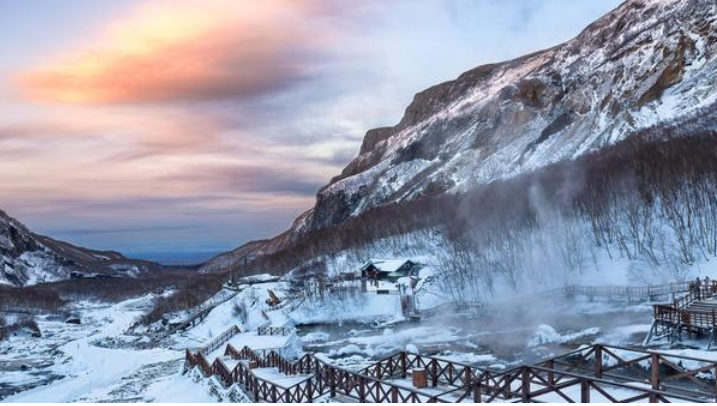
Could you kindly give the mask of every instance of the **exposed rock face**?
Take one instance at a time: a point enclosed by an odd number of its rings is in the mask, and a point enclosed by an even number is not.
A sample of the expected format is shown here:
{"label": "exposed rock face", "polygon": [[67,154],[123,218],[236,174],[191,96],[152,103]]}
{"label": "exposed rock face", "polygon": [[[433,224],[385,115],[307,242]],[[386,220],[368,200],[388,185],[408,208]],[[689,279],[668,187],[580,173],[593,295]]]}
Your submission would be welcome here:
{"label": "exposed rock face", "polygon": [[298,239],[307,232],[333,226],[372,207],[445,193],[460,193],[477,185],[527,172],[557,161],[573,158],[618,142],[645,128],[690,115],[717,102],[717,4],[712,0],[629,0],[612,12],[590,25],[574,39],[558,46],[510,61],[478,67],[461,75],[455,80],[440,84],[417,94],[397,126],[370,130],[366,135],[359,155],[317,195],[316,206],[297,220],[289,231],[268,244],[275,248]]}
{"label": "exposed rock face", "polygon": [[91,276],[95,275],[124,276],[133,276],[139,273],[155,269],[158,265],[150,262],[127,259],[119,253],[110,251],[96,251],[78,247],[40,235],[35,234],[21,223],[0,210],[0,284],[6,284],[21,286],[44,282],[66,279],[72,276]]}

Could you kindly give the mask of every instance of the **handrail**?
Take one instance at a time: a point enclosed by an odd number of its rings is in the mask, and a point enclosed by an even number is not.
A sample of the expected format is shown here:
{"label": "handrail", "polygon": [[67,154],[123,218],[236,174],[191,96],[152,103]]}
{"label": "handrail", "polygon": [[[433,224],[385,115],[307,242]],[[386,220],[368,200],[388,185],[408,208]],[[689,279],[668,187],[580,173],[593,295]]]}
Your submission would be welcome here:
{"label": "handrail", "polygon": [[238,326],[234,325],[228,329],[218,336],[216,337],[205,346],[199,349],[199,353],[208,354],[212,352],[228,341],[231,338],[237,334],[242,333]]}
{"label": "handrail", "polygon": [[454,301],[437,305],[429,308],[419,309],[414,309],[408,313],[409,316],[414,317],[427,317],[449,310],[481,310],[486,308],[487,306],[484,302],[459,300],[458,301]]}
{"label": "handrail", "polygon": [[678,282],[668,284],[645,286],[624,286],[612,285],[600,286],[578,285],[569,285],[562,287],[549,290],[541,293],[541,295],[548,296],[566,296],[570,295],[593,296],[612,296],[623,295],[631,297],[642,296],[659,296],[669,294],[689,291],[691,282]]}
{"label": "handrail", "polygon": [[[518,398],[524,401],[555,392],[568,399],[560,390],[581,384],[580,401],[589,400],[590,387],[605,395],[605,386],[630,390],[638,394],[619,400],[617,394],[608,395],[608,399],[629,402],[645,399],[666,401],[670,398],[699,402],[705,400],[690,395],[717,396],[714,392],[695,391],[666,384],[677,379],[695,379],[703,371],[717,371],[717,361],[631,348],[598,344],[576,350],[531,366],[525,365],[505,371],[491,371],[439,358],[401,352],[379,361],[372,366],[359,371],[352,371],[332,365],[308,353],[293,363],[273,351],[263,358],[247,346],[238,351],[229,344],[225,353],[235,359],[255,361],[259,367],[275,367],[287,375],[312,374],[307,379],[287,387],[255,376],[243,362],[239,362],[231,371],[221,359],[217,358],[208,371],[201,353],[194,355],[188,350],[186,358],[190,365],[199,365],[207,375],[218,374],[226,384],[238,383],[257,400],[277,402],[310,402],[318,396],[329,393],[333,396],[340,394],[362,402],[453,402],[467,399],[480,402],[484,393],[489,400]],[[385,380],[396,377],[396,370],[404,376],[414,367],[424,367],[434,388],[440,382],[453,387],[440,393],[424,391]],[[643,360],[649,360],[649,371],[644,371],[651,383],[650,387],[635,386],[642,379],[614,375],[608,372],[618,368],[633,368]],[[577,355],[581,355],[572,365],[582,370],[589,368],[594,371],[595,377],[556,368],[564,365]],[[656,372],[663,363],[677,372],[664,378]],[[700,363],[696,369],[689,370],[681,366],[680,360],[694,361]],[[642,355],[636,358],[624,359],[623,351]],[[605,364],[605,356],[618,364]],[[715,388],[710,384],[705,384],[707,388]],[[389,371],[387,375],[380,371]]]}
{"label": "handrail", "polygon": [[178,321],[173,322],[173,324],[183,324],[190,323],[194,320],[200,317],[205,313],[218,306],[232,299],[238,293],[231,291],[221,296],[219,293],[213,297],[209,300],[198,305],[185,311],[188,313],[188,316]]}
{"label": "handrail", "polygon": [[289,327],[278,327],[265,325],[257,327],[257,335],[261,336],[270,335],[278,335],[287,336],[293,334],[295,330]]}
{"label": "handrail", "polygon": [[[548,297],[583,296],[624,297],[628,298],[662,296],[674,293],[689,292],[692,282],[678,282],[668,284],[645,286],[624,286],[612,285],[600,286],[578,285],[568,285],[561,287],[539,292],[529,298],[532,300],[535,296]],[[489,306],[485,302],[457,300],[422,309],[410,311],[408,316],[415,316],[422,317],[431,316],[446,310],[454,309],[481,309]],[[717,281],[714,281],[713,286],[701,288],[705,292],[711,291],[717,293]]]}

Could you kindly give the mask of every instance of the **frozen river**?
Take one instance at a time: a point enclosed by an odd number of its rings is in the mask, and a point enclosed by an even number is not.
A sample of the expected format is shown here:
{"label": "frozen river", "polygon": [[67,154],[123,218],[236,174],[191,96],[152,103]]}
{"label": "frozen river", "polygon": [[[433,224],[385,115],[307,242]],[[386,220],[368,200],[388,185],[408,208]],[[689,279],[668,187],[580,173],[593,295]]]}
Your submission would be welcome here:
{"label": "frozen river", "polygon": [[340,365],[359,368],[399,351],[408,350],[441,357],[477,366],[501,369],[516,365],[534,362],[546,357],[568,351],[580,345],[598,342],[616,345],[636,346],[641,344],[652,323],[651,307],[644,305],[639,306],[603,305],[597,307],[578,304],[564,305],[557,311],[526,312],[482,315],[472,317],[448,314],[437,316],[431,319],[376,326],[361,324],[322,324],[302,326],[298,329],[306,351],[325,354]]}

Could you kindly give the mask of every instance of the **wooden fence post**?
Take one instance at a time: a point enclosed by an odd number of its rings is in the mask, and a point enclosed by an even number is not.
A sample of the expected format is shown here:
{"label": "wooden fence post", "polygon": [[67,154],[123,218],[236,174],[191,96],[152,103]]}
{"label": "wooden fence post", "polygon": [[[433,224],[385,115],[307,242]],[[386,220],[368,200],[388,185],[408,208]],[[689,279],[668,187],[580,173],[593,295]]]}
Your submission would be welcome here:
{"label": "wooden fence post", "polygon": [[432,361],[431,359],[432,367],[431,365],[432,382],[432,386],[435,387],[437,386],[438,382],[437,362],[434,358]]}
{"label": "wooden fence post", "polygon": [[375,383],[376,390],[375,397],[375,401],[377,401],[381,396],[381,391],[383,382],[379,379],[377,379],[377,381]]}
{"label": "wooden fence post", "polygon": [[[717,402],[717,379],[715,379],[715,388],[714,386],[715,394],[715,402]],[[717,377],[717,364],[715,364],[714,372],[713,373],[713,377]]]}
{"label": "wooden fence post", "polygon": [[555,363],[554,359],[551,359],[547,361],[547,366],[549,370],[548,375],[548,384],[552,386],[553,385],[555,384],[555,376],[554,371],[555,367]]}
{"label": "wooden fence post", "polygon": [[597,344],[595,347],[595,377],[599,379],[602,379],[603,375],[603,348],[601,344]]}
{"label": "wooden fence post", "polygon": [[476,380],[473,384],[473,402],[476,403],[482,403],[482,391],[481,384],[480,380]]}
{"label": "wooden fence post", "polygon": [[406,352],[402,352],[400,357],[401,371],[401,376],[404,380],[407,376],[407,364],[406,359],[407,355]]}
{"label": "wooden fence post", "polygon": [[359,403],[365,403],[366,401],[365,388],[365,381],[363,376],[359,376]]}
{"label": "wooden fence post", "polygon": [[585,379],[581,379],[580,383],[581,385],[581,398],[580,402],[584,404],[589,403],[590,403],[590,387],[589,380]]}
{"label": "wooden fence post", "polygon": [[[660,362],[660,355],[657,353],[651,353],[651,386],[653,390],[659,390],[660,378],[660,370],[659,366]],[[654,393],[650,393],[650,403],[658,403],[657,395]]]}
{"label": "wooden fence post", "polygon": [[522,385],[522,402],[525,403],[529,402],[530,398],[530,372],[528,367],[523,367],[521,375]]}
{"label": "wooden fence post", "polygon": [[329,367],[329,379],[330,391],[330,395],[332,398],[336,396],[336,387],[335,370],[333,367]]}

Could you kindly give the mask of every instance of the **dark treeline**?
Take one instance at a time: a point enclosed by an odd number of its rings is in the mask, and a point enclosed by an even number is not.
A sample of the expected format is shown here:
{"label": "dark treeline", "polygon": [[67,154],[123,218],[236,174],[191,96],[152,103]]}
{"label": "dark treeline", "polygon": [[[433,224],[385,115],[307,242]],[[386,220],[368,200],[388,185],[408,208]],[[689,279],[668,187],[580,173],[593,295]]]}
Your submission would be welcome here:
{"label": "dark treeline", "polygon": [[63,313],[66,303],[81,300],[92,300],[112,303],[153,293],[162,293],[168,290],[173,290],[171,294],[155,299],[155,309],[163,309],[167,311],[178,311],[193,307],[203,302],[216,293],[227,278],[227,274],[201,274],[194,271],[157,271],[134,278],[87,279],[77,279],[46,283],[25,287],[0,286],[0,311],[36,313]]}
{"label": "dark treeline", "polygon": [[[692,264],[698,255],[717,255],[717,135],[712,126],[696,120],[687,120],[668,127],[654,127],[633,135],[626,140],[573,160],[556,163],[527,174],[479,186],[464,194],[420,198],[414,201],[387,205],[371,209],[332,228],[311,232],[286,249],[259,258],[246,266],[246,274],[264,271],[285,272],[320,256],[329,256],[339,251],[368,245],[378,239],[405,234],[432,227],[440,228],[455,245],[472,249],[494,243],[496,239],[509,239],[514,230],[529,230],[555,215],[585,220],[590,223],[595,244],[608,250],[618,248],[619,254],[632,258],[644,255],[656,261],[667,260],[666,240],[677,240],[680,263]],[[667,223],[671,233],[668,237],[658,228]],[[703,111],[700,117],[709,117],[709,111]]]}
{"label": "dark treeline", "polygon": [[194,273],[182,283],[173,285],[176,290],[168,295],[155,298],[152,309],[143,317],[142,322],[145,324],[151,324],[161,319],[165,314],[177,312],[194,308],[204,303],[221,290],[228,277],[228,273],[213,273],[203,274]]}

